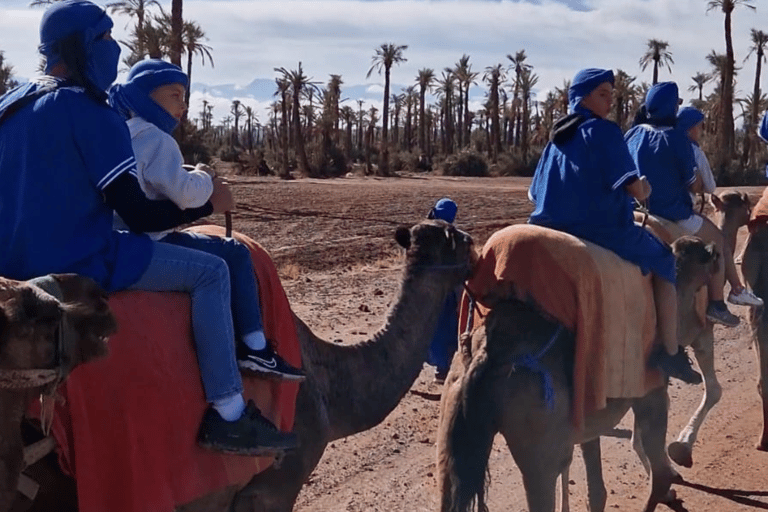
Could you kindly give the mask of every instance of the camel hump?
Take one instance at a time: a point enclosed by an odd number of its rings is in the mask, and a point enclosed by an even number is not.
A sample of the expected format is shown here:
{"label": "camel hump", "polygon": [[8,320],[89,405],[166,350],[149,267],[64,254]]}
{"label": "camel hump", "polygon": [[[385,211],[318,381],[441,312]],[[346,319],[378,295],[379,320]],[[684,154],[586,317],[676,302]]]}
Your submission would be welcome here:
{"label": "camel hump", "polygon": [[609,250],[565,233],[534,225],[522,224],[507,227],[493,234],[484,246],[473,276],[468,283],[468,290],[477,300],[479,309],[473,320],[480,322],[494,304],[506,299],[516,299],[535,303],[541,310],[575,333],[576,346],[575,391],[585,400],[583,412],[604,408],[608,397],[636,397],[645,395],[648,387],[645,368],[656,334],[656,318],[650,276],[643,276],[639,267],[624,260]]}

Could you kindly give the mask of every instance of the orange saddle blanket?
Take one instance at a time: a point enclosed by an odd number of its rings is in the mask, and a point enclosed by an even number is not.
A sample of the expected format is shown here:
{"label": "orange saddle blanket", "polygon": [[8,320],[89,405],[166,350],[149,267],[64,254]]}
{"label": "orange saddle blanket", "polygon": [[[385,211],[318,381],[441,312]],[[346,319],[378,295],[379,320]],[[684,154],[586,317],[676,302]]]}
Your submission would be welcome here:
{"label": "orange saddle blanket", "polygon": [[[80,512],[168,512],[205,494],[232,485],[242,485],[272,464],[273,458],[254,458],[220,454],[199,448],[196,443],[197,432],[206,405],[191,334],[190,301],[187,294],[130,291],[113,294],[109,301],[120,329],[109,341],[110,354],[106,359],[82,365],[75,369],[59,391],[66,403],[57,405],[52,430],[63,469],[76,478]],[[291,365],[300,366],[301,358],[292,312],[273,263],[264,249],[247,237],[234,235],[249,247],[258,281],[266,336],[278,342],[277,350]],[[245,396],[254,400],[264,414],[283,430],[290,431],[293,425],[298,384],[244,377]],[[223,236],[223,230],[214,226],[193,228],[210,234]],[[33,415],[39,414],[39,407],[34,406]]]}
{"label": "orange saddle blanket", "polygon": [[[582,428],[585,415],[605,407],[607,398],[627,398],[643,396],[651,389],[664,384],[659,374],[645,367],[656,336],[655,322],[656,318],[650,276],[643,276],[639,268],[608,250],[565,233],[529,224],[518,224],[497,231],[486,243],[467,288],[479,303],[473,317],[473,325],[477,326],[495,302],[511,297],[534,303],[545,313],[576,334],[572,416],[575,427]],[[460,331],[465,330],[468,318],[467,309],[468,299],[465,293],[461,310]]]}

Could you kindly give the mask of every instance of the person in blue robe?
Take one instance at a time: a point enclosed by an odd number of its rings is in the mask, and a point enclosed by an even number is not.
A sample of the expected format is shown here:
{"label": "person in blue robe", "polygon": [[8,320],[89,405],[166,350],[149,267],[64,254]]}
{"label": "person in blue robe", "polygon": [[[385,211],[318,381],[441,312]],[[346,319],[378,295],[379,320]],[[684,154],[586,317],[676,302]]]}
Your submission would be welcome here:
{"label": "person in blue robe", "polygon": [[674,222],[688,234],[697,236],[706,241],[715,243],[724,263],[712,277],[709,284],[709,302],[706,314],[709,321],[733,327],[740,323],[740,318],[729,311],[724,300],[724,286],[726,277],[731,286],[728,301],[738,305],[760,306],[762,301],[743,286],[731,253],[720,230],[706,217],[695,212],[690,193],[702,192],[702,180],[698,172],[693,148],[684,127],[678,126],[677,113],[679,103],[678,88],[674,82],[663,82],[654,85],[648,91],[645,99],[646,119],[628,131],[625,138],[634,162],[641,175],[647,178],[654,190],[648,200],[648,208],[651,214]]}
{"label": "person in blue robe", "polygon": [[530,223],[563,231],[606,248],[639,267],[644,274],[652,273],[660,336],[663,347],[656,351],[650,363],[668,374],[689,383],[701,383],[701,376],[693,368],[683,348],[679,347],[677,332],[677,308],[675,259],[668,246],[634,223],[632,200],[645,200],[652,191],[648,181],[641,177],[630,155],[618,125],[607,119],[612,106],[614,78],[612,70],[589,68],[576,73],[569,90],[569,114],[555,123],[550,140],[542,153],[529,190],[529,197],[536,206],[529,219]]}

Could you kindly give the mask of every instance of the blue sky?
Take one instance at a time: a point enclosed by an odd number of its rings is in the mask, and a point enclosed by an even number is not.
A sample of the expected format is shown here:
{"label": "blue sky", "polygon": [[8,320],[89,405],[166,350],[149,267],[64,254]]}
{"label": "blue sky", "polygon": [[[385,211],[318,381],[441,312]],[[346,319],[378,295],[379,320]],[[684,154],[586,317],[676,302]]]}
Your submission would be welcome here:
{"label": "blue sky", "polygon": [[[468,54],[474,70],[482,72],[490,65],[510,63],[506,56],[524,48],[539,78],[537,92],[541,97],[584,67],[621,68],[642,81],[651,81],[651,70],[642,71],[637,64],[650,38],[668,41],[675,62],[671,74],[666,68],[660,71],[660,79],[677,81],[686,99],[693,95],[687,92],[693,73],[710,71],[704,57],[712,50],[724,54],[723,15],[718,11],[706,12],[707,0],[537,0],[533,1],[481,0],[184,0],[184,17],[198,22],[207,33],[216,67],[202,67],[198,58],[193,68],[194,92],[190,111],[194,118],[203,97],[216,104],[216,120],[226,115],[227,105],[242,90],[241,100],[264,113],[270,100],[245,87],[257,78],[273,79],[275,66],[295,69],[300,60],[307,75],[324,84],[331,73],[341,74],[345,88],[366,89],[368,103],[380,103],[383,79],[376,73],[365,79],[376,48],[384,42],[409,46],[404,53],[407,61],[392,69],[393,93],[414,82],[418,70],[427,66],[439,72],[445,67],[454,65],[463,54]],[[37,29],[43,10],[27,8],[28,0],[0,0],[0,47],[21,78],[34,75],[36,66]],[[757,11],[739,7],[733,14],[733,35],[738,71],[737,96],[747,95],[753,88],[755,61],[754,54],[745,64],[751,27],[768,31],[768,2],[754,0]],[[115,17],[115,37],[124,37],[127,18]],[[230,84],[225,97],[215,97],[221,84]],[[765,71],[762,88],[768,89]],[[481,95],[471,99],[479,106]],[[165,7],[171,0],[160,0]]]}

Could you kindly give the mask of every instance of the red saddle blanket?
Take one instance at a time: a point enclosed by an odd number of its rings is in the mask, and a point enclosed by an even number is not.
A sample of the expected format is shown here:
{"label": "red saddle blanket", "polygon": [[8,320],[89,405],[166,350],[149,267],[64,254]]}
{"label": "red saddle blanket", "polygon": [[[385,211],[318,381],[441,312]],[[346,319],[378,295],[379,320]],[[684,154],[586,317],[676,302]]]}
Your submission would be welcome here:
{"label": "red saddle blanket", "polygon": [[[479,303],[472,318],[476,327],[496,302],[510,298],[533,302],[545,313],[575,333],[575,361],[572,417],[576,428],[583,428],[584,417],[594,411],[605,408],[607,398],[628,398],[644,396],[649,390],[664,384],[657,372],[647,370],[646,363],[656,336],[655,322],[656,318],[650,276],[643,276],[639,268],[608,250],[565,233],[533,225],[521,224],[507,227],[494,233],[485,244],[472,278],[467,283],[468,289]],[[464,332],[468,318],[468,298],[465,293],[461,310],[460,331]]]}
{"label": "red saddle blanket", "polygon": [[[244,485],[256,474],[272,465],[273,458],[254,458],[221,454],[199,448],[196,443],[197,432],[206,405],[191,334],[190,301],[187,294],[130,291],[113,294],[109,302],[120,329],[109,341],[110,354],[106,359],[83,365],[75,369],[59,391],[66,403],[56,405],[52,429],[63,469],[76,478],[80,512],[168,512],[205,494],[232,485]],[[292,312],[273,263],[264,249],[247,237],[235,234],[237,238],[249,247],[258,281],[266,337],[278,341],[277,351],[292,365],[301,366],[300,350]],[[298,384],[244,377],[245,396],[254,400],[264,414],[283,430],[290,431],[293,425]],[[214,226],[201,226],[193,229],[214,235],[224,235],[223,230]],[[34,406],[33,415],[39,414],[39,407]]]}

